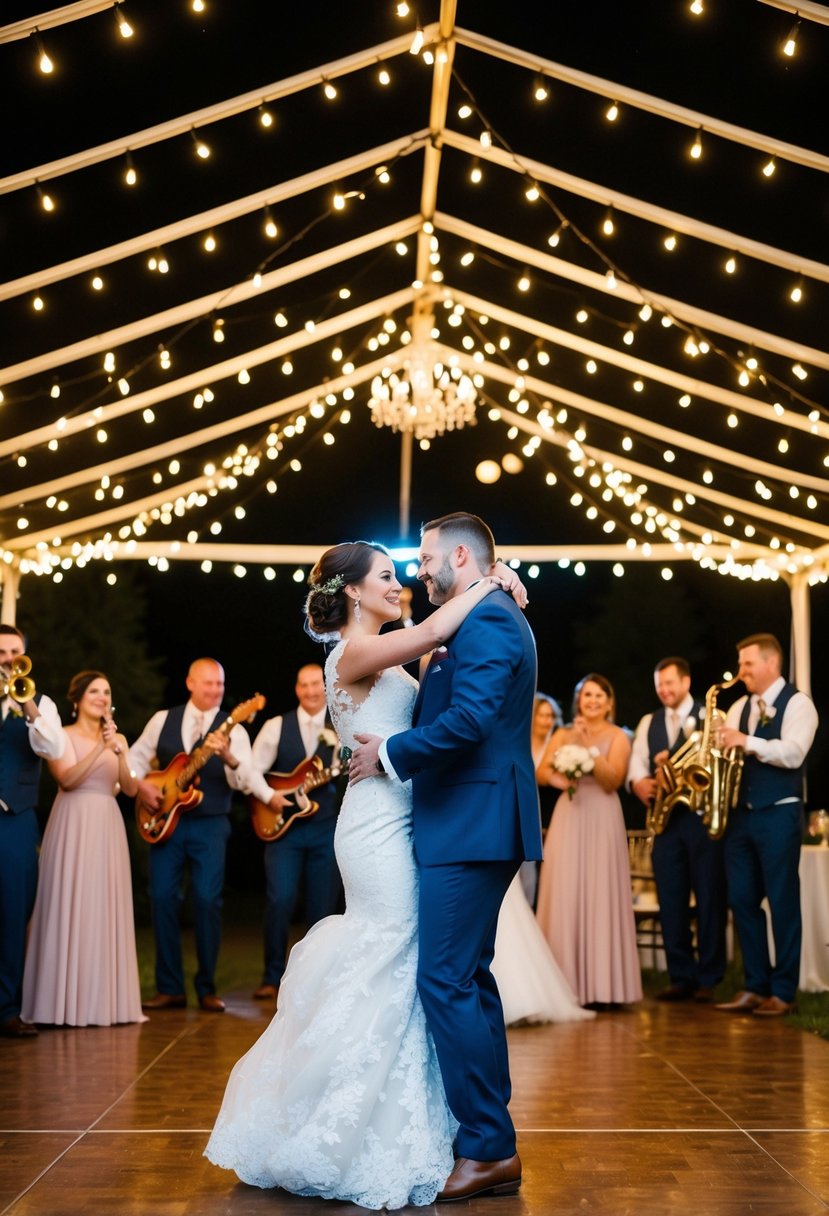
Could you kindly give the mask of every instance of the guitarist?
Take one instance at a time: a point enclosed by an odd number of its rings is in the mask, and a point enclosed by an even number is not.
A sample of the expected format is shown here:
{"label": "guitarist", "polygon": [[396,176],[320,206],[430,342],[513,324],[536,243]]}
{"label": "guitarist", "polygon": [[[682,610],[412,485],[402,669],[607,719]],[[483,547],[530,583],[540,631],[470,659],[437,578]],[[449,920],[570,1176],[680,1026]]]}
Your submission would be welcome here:
{"label": "guitarist", "polygon": [[[304,875],[306,923],[309,927],[338,909],[342,888],[334,853],[334,834],[340,799],[335,781],[315,788],[309,796],[320,808],[311,818],[296,818],[282,839],[265,843],[266,906],[264,928],[264,966],[262,983],[253,995],[258,1000],[275,999],[286,963],[290,925]],[[294,797],[270,788],[262,775],[267,772],[290,773],[307,758],[317,755],[328,769],[335,755],[335,737],[327,719],[326,702],[322,667],[313,663],[298,670],[295,691],[299,707],[265,722],[254,742],[250,766],[244,774],[245,790],[287,818],[298,809]]]}
{"label": "guitarist", "polygon": [[185,683],[190,696],[186,704],[155,713],[129,752],[130,767],[138,778],[139,797],[152,809],[158,809],[162,799],[158,787],[143,779],[152,767],[166,768],[178,753],[188,753],[202,745],[213,754],[199,774],[199,787],[204,797],[198,806],[181,815],[171,836],[149,848],[149,882],[156,955],[156,994],[142,1005],[148,1011],[186,1006],[179,917],[181,889],[185,868],[189,867],[198,968],[194,982],[200,1007],[207,1012],[224,1012],[225,1004],[215,993],[214,977],[220,943],[226,843],[230,833],[231,792],[241,787],[240,763],[250,759],[250,740],[243,726],[236,724],[228,734],[215,732],[227,716],[220,708],[226,683],[222,666],[212,658],[199,658],[191,664]]}

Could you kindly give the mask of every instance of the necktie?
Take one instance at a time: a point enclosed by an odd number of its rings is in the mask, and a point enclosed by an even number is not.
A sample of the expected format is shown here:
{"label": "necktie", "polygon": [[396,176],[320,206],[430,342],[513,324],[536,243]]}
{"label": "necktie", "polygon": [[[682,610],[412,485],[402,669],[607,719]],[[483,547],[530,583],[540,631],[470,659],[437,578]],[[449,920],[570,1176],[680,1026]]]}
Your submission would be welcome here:
{"label": "necktie", "polygon": [[677,710],[673,709],[669,713],[670,721],[670,733],[669,744],[672,748],[678,737],[680,727],[679,722],[679,714]]}
{"label": "necktie", "polygon": [[759,725],[764,725],[763,720],[765,717],[767,708],[766,703],[762,697],[758,697],[757,701],[757,705],[759,716]]}

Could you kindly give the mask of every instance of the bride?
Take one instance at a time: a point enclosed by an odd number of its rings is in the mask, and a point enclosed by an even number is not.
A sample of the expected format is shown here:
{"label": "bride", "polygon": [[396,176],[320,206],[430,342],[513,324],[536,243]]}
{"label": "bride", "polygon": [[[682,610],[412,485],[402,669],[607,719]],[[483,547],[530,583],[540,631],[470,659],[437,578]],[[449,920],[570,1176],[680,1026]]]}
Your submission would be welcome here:
{"label": "bride", "polygon": [[[345,888],[346,912],[319,922],[293,950],[280,989],[278,1011],[266,1031],[232,1070],[220,1112],[205,1152],[214,1164],[234,1170],[242,1181],[262,1187],[282,1187],[296,1194],[346,1200],[370,1209],[431,1205],[453,1168],[452,1144],[457,1125],[447,1106],[436,1056],[417,992],[417,873],[412,847],[410,786],[371,778],[349,787],[341,807],[334,845]],[[306,610],[312,636],[334,645],[324,668],[332,722],[344,747],[354,748],[356,733],[390,734],[408,729],[418,684],[400,666],[445,643],[481,599],[503,586],[521,603],[525,590],[512,571],[503,565],[413,627],[380,634],[381,626],[400,617],[400,588],[391,559],[381,546],[360,542],[336,545],[322,556],[310,575]]]}

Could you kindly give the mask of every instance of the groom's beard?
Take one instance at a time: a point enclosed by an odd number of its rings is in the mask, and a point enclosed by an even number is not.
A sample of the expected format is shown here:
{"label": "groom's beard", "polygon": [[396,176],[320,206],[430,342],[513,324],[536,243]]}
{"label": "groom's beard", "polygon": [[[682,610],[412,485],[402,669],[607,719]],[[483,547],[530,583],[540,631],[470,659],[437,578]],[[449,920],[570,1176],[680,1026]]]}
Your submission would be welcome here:
{"label": "groom's beard", "polygon": [[428,597],[431,604],[441,605],[453,596],[454,590],[455,574],[447,556],[437,571],[432,577],[428,589]]}

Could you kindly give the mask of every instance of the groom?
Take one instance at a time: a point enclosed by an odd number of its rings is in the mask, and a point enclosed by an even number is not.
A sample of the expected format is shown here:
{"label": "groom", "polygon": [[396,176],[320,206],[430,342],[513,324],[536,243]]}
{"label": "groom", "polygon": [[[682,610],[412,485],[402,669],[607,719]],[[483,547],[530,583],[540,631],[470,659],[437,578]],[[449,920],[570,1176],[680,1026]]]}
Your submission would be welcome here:
{"label": "groom", "polygon": [[[351,782],[386,772],[392,779],[412,780],[414,849],[420,871],[418,988],[437,1051],[449,1106],[459,1122],[456,1164],[437,1201],[517,1192],[522,1170],[507,1105],[511,1094],[505,1026],[499,993],[490,971],[500,905],[522,859],[542,858],[537,788],[530,750],[531,719],[536,682],[536,656],[533,635],[512,597],[496,591],[474,608],[449,643],[434,653],[414,707],[413,728],[384,740],[362,735],[350,767]],[[493,533],[479,517],[459,511],[426,524],[422,531],[419,577],[435,606],[447,602],[489,573],[495,561]]]}

